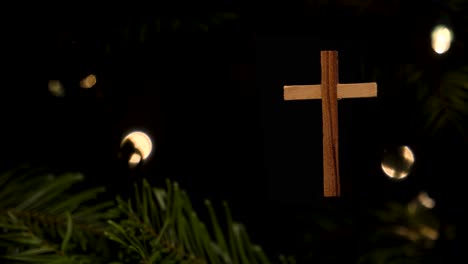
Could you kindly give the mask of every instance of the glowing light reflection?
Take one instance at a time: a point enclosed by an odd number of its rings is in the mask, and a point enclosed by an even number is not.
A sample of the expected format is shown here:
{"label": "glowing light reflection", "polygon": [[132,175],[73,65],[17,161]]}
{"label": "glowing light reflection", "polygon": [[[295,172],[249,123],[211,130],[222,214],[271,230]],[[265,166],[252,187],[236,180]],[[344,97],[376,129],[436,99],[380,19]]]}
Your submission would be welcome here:
{"label": "glowing light reflection", "polygon": [[451,43],[453,39],[453,34],[451,30],[445,26],[443,25],[437,25],[433,30],[431,35],[432,43],[432,47],[435,52],[439,54],[442,54],[446,52],[450,49]]}
{"label": "glowing light reflection", "polygon": [[401,146],[393,150],[387,150],[384,154],[383,161],[382,159],[381,167],[383,171],[389,178],[397,180],[401,180],[407,177],[410,172],[412,167],[415,160],[414,155],[410,148],[406,146]]}
{"label": "glowing light reflection", "polygon": [[135,131],[130,133],[124,137],[121,143],[122,146],[125,142],[130,141],[138,152],[139,153],[136,153],[132,154],[128,161],[130,165],[135,165],[147,159],[151,153],[153,148],[153,146],[152,142],[150,138],[146,133],[139,131]]}

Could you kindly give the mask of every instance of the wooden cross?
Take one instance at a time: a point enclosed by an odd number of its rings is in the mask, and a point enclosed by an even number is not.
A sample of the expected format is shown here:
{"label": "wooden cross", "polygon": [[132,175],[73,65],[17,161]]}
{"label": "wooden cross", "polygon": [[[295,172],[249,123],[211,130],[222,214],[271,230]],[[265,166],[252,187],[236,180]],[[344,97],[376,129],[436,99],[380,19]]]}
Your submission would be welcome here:
{"label": "wooden cross", "polygon": [[338,55],[337,51],[321,51],[321,85],[306,85],[284,86],[284,100],[322,99],[323,148],[323,173],[324,197],[340,197],[340,191],[338,143],[338,114],[337,99],[347,98],[377,97],[377,83],[338,84]]}

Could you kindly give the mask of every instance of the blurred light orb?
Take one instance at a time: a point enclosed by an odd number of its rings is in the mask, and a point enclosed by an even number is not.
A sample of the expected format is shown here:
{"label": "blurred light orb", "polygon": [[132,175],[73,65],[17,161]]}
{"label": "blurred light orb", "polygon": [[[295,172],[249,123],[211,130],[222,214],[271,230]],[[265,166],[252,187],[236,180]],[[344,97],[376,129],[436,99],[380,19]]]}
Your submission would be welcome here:
{"label": "blurred light orb", "polygon": [[427,192],[422,192],[418,195],[417,199],[419,203],[423,206],[428,209],[430,209],[434,208],[435,204],[435,200],[428,195]]}
{"label": "blurred light orb", "polygon": [[48,85],[48,89],[51,94],[57,97],[63,97],[65,94],[64,88],[62,84],[59,80],[49,80]]}
{"label": "blurred light orb", "polygon": [[133,153],[129,159],[129,162],[128,160],[130,166],[135,166],[142,161],[146,160],[148,158],[152,151],[153,146],[152,142],[150,138],[146,133],[139,131],[135,131],[130,133],[124,137],[121,143],[121,147],[122,146],[129,140],[138,151],[139,153]]}
{"label": "blurred light orb", "polygon": [[87,89],[91,88],[96,84],[97,80],[95,75],[93,74],[91,74],[89,75],[80,81],[80,87]]}
{"label": "blurred light orb", "polygon": [[432,47],[435,52],[439,54],[443,54],[449,50],[453,39],[453,34],[452,32],[447,26],[443,25],[437,25],[433,30],[431,34]]}
{"label": "blurred light orb", "polygon": [[130,167],[134,167],[139,164],[142,160],[141,156],[139,154],[133,153],[135,154],[132,154],[128,161],[128,163]]}
{"label": "blurred light orb", "polygon": [[381,167],[386,176],[392,179],[397,180],[402,180],[406,178],[410,172],[413,166],[415,160],[414,155],[410,148],[407,146],[401,146],[394,148],[385,150],[383,158],[381,163]]}

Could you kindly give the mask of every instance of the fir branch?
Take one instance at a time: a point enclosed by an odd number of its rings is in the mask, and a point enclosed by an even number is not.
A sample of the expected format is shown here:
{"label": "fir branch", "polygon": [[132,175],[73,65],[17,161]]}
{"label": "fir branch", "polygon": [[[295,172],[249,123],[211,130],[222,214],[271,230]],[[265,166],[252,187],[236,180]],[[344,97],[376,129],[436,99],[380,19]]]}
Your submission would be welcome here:
{"label": "fir branch", "polygon": [[[197,216],[186,193],[178,188],[178,184],[167,181],[167,189],[153,188],[145,179],[140,187],[135,184],[135,196],[126,202],[117,196],[117,203],[105,202],[90,206],[85,205],[91,201],[96,202],[96,196],[103,188],[95,188],[73,194],[69,192],[69,188],[83,179],[82,175],[72,174],[65,174],[57,177],[49,175],[36,175],[28,179],[11,174],[0,176],[0,197],[7,197],[0,201],[0,249],[4,259],[15,263],[22,262],[49,263],[102,263],[102,261],[114,263],[138,263],[149,264],[153,263],[236,264],[269,264],[270,262],[259,246],[252,244],[243,226],[233,221],[226,203],[225,207],[227,224],[227,232],[223,232],[210,202],[206,202],[214,233],[214,240],[205,225]],[[122,250],[114,250],[112,241],[120,244]],[[10,195],[14,193],[23,193],[21,197]]]}
{"label": "fir branch", "polygon": [[38,231],[17,219],[17,216],[8,211],[8,214],[12,223],[11,227],[14,227],[13,231],[17,230],[17,232],[6,232],[0,235],[0,239],[9,241],[11,246],[15,248],[15,252],[0,257],[6,260],[23,262],[46,263],[83,263],[83,260],[92,261],[93,257],[88,255],[88,256],[70,254],[66,253],[68,245],[73,233],[73,228],[71,216],[68,213],[67,220],[67,229],[66,236],[60,245],[58,245],[42,236]]}
{"label": "fir branch", "polygon": [[206,200],[206,204],[210,216],[216,240],[213,239],[202,221],[198,219],[189,199],[185,192],[179,189],[178,184],[167,181],[167,189],[165,190],[151,187],[145,179],[140,187],[136,187],[134,198],[126,202],[118,197],[118,204],[124,219],[119,222],[109,221],[114,230],[107,233],[108,237],[134,253],[142,263],[156,263],[154,255],[160,256],[159,251],[164,252],[168,260],[187,263],[223,263],[266,264],[270,263],[260,247],[251,242],[243,226],[232,221],[228,207],[225,203],[225,208],[227,216],[228,239],[225,238],[210,202]]}
{"label": "fir branch", "polygon": [[[36,211],[21,211],[14,209],[7,209],[5,210],[0,210],[0,215],[10,213],[20,218],[29,218],[41,223],[50,225],[55,224],[66,225],[67,221],[66,217],[58,215],[54,215]],[[93,235],[100,236],[104,237],[104,234],[106,230],[106,226],[98,227],[95,225],[87,223],[80,222],[74,219],[74,227],[93,234]]]}
{"label": "fir branch", "polygon": [[[195,255],[191,254],[187,254],[182,250],[178,248],[172,243],[166,240],[160,240],[164,231],[165,228],[163,227],[160,234],[158,234],[156,230],[146,223],[134,213],[131,213],[127,215],[129,218],[139,224],[147,234],[149,234],[161,244],[164,248],[166,250],[173,252],[179,256],[183,259],[190,260],[191,262],[189,263],[201,264],[205,264],[207,263],[204,259],[196,257]],[[169,225],[165,225],[166,228]]]}

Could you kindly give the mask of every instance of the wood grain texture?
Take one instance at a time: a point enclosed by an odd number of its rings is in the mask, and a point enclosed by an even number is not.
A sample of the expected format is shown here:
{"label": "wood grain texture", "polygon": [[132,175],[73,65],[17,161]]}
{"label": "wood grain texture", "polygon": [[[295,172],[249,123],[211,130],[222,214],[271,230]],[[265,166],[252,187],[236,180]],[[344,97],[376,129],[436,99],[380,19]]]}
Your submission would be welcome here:
{"label": "wood grain texture", "polygon": [[322,69],[321,80],[322,108],[323,140],[323,173],[324,197],[338,197],[342,194],[340,192],[339,167],[338,138],[338,118],[337,97],[338,75],[338,55],[337,51],[321,51],[321,65]]}
{"label": "wood grain texture", "polygon": [[338,99],[347,98],[356,98],[377,97],[377,83],[363,83],[339,84],[338,61],[338,51],[321,51],[321,84],[315,85],[302,85],[284,86],[283,93],[284,100],[295,100],[322,99],[323,146],[323,175],[324,197],[337,197],[341,196],[341,191],[339,171],[338,124],[338,110],[337,103]]}
{"label": "wood grain texture", "polygon": [[[368,83],[362,83],[340,84],[337,85],[337,99],[350,98],[362,98],[377,97],[377,83],[373,82]],[[304,85],[284,86],[284,100],[301,100],[320,99],[322,98],[321,85]]]}

